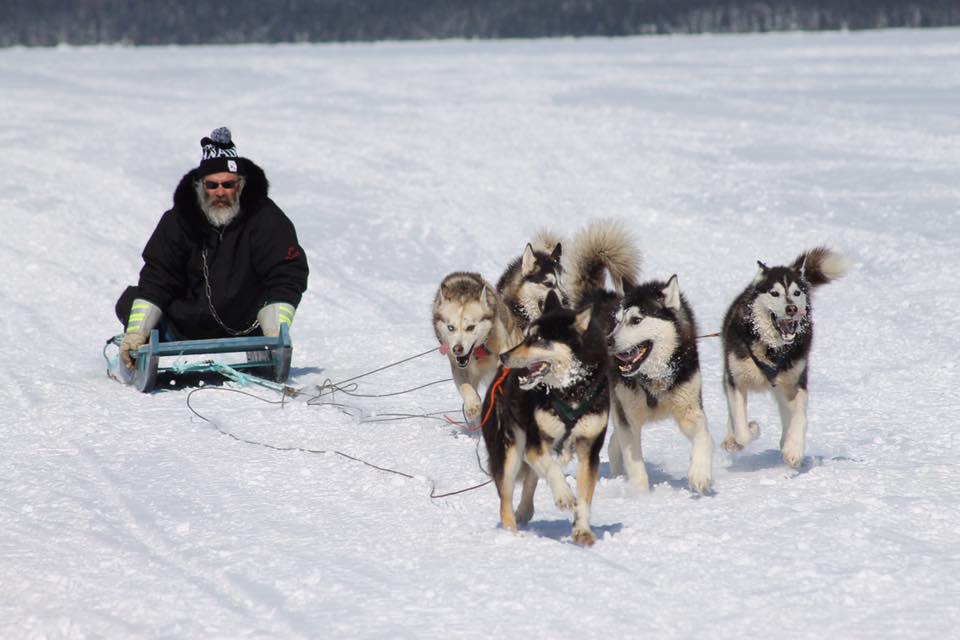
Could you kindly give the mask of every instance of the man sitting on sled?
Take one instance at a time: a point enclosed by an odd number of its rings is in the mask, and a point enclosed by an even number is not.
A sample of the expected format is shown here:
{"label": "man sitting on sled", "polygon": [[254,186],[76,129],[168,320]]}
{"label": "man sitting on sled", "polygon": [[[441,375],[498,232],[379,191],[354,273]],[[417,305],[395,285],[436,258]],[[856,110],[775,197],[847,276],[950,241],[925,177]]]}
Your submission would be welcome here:
{"label": "man sitting on sled", "polygon": [[289,324],[307,286],[308,266],[304,250],[299,245],[294,225],[268,196],[268,181],[262,169],[248,159],[239,156],[228,129],[223,126],[201,140],[202,158],[198,167],[185,174],[174,192],[172,208],[165,212],[145,247],[138,285],[127,287],[116,303],[116,314],[126,328],[120,347],[120,358],[127,368],[133,368],[131,354],[146,342],[152,329],[159,328],[161,340],[186,340],[279,334],[280,324]]}

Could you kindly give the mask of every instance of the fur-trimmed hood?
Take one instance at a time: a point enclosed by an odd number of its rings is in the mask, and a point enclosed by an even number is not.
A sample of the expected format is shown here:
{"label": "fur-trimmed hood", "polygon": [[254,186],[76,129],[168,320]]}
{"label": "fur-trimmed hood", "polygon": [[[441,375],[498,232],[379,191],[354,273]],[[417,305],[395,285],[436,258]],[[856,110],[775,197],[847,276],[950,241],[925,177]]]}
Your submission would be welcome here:
{"label": "fur-trimmed hood", "polygon": [[[245,178],[245,183],[240,199],[240,212],[237,220],[245,218],[259,210],[268,197],[269,183],[263,170],[253,162],[245,158],[239,158],[239,173]],[[183,217],[184,221],[201,233],[210,226],[198,203],[195,183],[204,177],[199,174],[199,170],[195,168],[185,174],[181,179],[174,193],[173,200],[174,209]]]}

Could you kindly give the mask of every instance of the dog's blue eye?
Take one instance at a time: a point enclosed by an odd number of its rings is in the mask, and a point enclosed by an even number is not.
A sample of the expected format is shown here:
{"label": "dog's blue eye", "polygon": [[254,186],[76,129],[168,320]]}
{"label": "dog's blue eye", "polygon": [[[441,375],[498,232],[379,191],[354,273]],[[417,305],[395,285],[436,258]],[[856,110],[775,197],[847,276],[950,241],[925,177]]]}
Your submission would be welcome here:
{"label": "dog's blue eye", "polygon": [[452,332],[456,329],[455,328],[452,324],[448,324],[447,327],[448,331]]}

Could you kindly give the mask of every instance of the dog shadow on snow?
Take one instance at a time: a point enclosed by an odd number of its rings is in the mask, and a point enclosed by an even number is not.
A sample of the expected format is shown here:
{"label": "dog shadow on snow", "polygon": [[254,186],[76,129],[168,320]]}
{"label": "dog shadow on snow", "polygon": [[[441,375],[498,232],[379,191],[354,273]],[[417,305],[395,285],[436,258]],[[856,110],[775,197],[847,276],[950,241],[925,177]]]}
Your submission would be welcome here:
{"label": "dog shadow on snow", "polygon": [[800,466],[795,469],[790,469],[785,465],[781,451],[777,449],[768,449],[761,452],[746,454],[740,453],[735,455],[730,465],[726,467],[727,471],[734,473],[747,473],[770,469],[782,469],[792,471],[797,475],[806,474],[816,467],[833,462],[860,462],[856,459],[844,456],[836,456],[828,458],[822,455],[811,455],[805,456]]}
{"label": "dog shadow on snow", "polygon": [[[688,482],[685,476],[679,477],[666,472],[661,465],[646,460],[646,467],[651,490],[653,490],[659,485],[666,485],[673,489],[680,490],[688,490]],[[606,479],[619,479],[628,484],[626,475],[619,476],[615,476],[611,473],[609,462],[602,462],[600,466],[600,476]],[[698,497],[700,494],[693,494]]]}
{"label": "dog shadow on snow", "polygon": [[[571,539],[571,521],[567,518],[550,520],[533,520],[521,529],[529,534],[557,541],[573,543]],[[604,538],[606,534],[614,535],[620,532],[624,526],[620,523],[602,525],[591,524],[591,529],[598,539]]]}
{"label": "dog shadow on snow", "polygon": [[[558,541],[570,542],[571,524],[569,518],[548,520],[534,519],[526,525],[523,530],[533,535]],[[648,461],[647,470],[651,488],[661,485],[666,485],[672,489],[683,491],[688,491],[688,485],[686,477],[678,477],[665,472],[660,465],[652,464]],[[591,528],[598,539],[604,538],[606,534],[614,535],[620,533],[624,527],[622,523],[591,524]],[[600,462],[600,477],[607,479],[619,479],[627,483],[626,476],[613,476],[608,462]],[[698,499],[702,497],[698,494],[691,494],[692,498]],[[707,496],[714,495],[711,491]]]}

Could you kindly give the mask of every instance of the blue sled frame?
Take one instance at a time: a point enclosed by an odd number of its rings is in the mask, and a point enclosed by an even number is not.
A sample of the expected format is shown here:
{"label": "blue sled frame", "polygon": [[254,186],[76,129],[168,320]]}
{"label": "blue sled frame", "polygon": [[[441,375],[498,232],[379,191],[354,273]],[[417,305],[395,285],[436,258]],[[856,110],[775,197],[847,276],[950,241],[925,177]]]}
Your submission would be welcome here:
{"label": "blue sled frame", "polygon": [[160,358],[199,354],[242,353],[265,351],[271,356],[269,360],[251,361],[229,365],[236,369],[259,369],[272,368],[272,379],[276,382],[285,382],[289,375],[292,356],[292,347],[287,324],[281,324],[279,335],[272,337],[245,337],[165,342],[160,342],[158,330],[154,329],[150,334],[149,342],[138,349],[135,354],[136,366],[132,381],[138,390],[145,393],[152,391],[161,372],[174,371],[174,368],[160,368]]}

